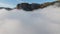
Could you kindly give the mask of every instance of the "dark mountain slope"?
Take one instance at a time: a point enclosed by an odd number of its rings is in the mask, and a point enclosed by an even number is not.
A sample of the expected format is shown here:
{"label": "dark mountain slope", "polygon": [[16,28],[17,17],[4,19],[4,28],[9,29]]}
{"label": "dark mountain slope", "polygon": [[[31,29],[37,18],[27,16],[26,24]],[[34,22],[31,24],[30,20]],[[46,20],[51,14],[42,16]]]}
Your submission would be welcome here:
{"label": "dark mountain slope", "polygon": [[[23,3],[17,4],[16,8],[12,8],[0,7],[0,9],[4,9],[8,10],[19,9],[19,10],[22,9],[26,11],[32,11],[38,9],[42,9],[51,5],[55,5],[53,4],[58,3],[60,4],[60,1],[55,1],[53,2],[48,2],[41,4],[33,3],[31,4],[27,3]],[[60,5],[59,4],[59,6],[60,6]]]}
{"label": "dark mountain slope", "polygon": [[30,4],[26,3],[17,4],[17,8],[16,6],[17,9],[22,9],[26,11],[32,11],[38,9],[42,9],[51,5],[54,5],[56,3],[60,3],[60,1],[56,1],[52,2],[48,2],[41,4],[34,3]]}

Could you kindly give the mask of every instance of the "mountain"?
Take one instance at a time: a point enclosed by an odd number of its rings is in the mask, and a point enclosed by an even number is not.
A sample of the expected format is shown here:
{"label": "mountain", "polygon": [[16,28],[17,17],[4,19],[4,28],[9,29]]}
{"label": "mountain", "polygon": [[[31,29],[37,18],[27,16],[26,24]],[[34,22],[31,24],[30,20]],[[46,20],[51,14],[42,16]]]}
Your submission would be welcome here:
{"label": "mountain", "polygon": [[38,9],[42,9],[51,5],[55,5],[53,4],[58,3],[60,4],[60,1],[55,1],[53,2],[48,2],[41,4],[34,3],[30,4],[26,3],[17,4],[17,8],[16,6],[17,9],[22,9],[26,11],[32,11]]}
{"label": "mountain", "polygon": [[55,1],[53,2],[47,2],[42,4],[34,3],[31,4],[27,3],[21,3],[17,4],[16,8],[10,8],[4,7],[0,7],[0,9],[4,9],[8,10],[19,9],[19,10],[22,9],[26,11],[31,11],[39,9],[42,9],[51,5],[55,5],[53,4],[58,3],[58,6],[60,6],[60,1]]}
{"label": "mountain", "polygon": [[0,7],[0,9],[12,10],[14,9],[12,8],[4,7]]}

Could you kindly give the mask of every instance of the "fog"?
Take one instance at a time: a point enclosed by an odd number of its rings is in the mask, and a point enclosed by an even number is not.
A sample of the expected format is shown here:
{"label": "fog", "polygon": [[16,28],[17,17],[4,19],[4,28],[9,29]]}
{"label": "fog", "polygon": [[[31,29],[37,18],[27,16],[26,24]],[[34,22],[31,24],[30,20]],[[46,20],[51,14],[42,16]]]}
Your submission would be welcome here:
{"label": "fog", "polygon": [[20,10],[16,9],[9,11],[4,9],[0,9],[0,34],[60,34],[60,7],[59,7],[55,4],[56,5],[52,5],[45,8],[32,11],[25,11],[21,9]]}

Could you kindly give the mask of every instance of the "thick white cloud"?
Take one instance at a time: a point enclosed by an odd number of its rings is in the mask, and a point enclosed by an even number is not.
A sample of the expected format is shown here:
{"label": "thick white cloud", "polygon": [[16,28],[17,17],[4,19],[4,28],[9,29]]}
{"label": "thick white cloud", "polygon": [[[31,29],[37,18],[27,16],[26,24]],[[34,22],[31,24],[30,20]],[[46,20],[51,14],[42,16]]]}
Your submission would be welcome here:
{"label": "thick white cloud", "polygon": [[[40,15],[40,9],[38,12],[38,9],[36,13],[36,11],[32,12],[28,12],[21,10],[13,9],[15,10],[9,11],[8,11],[4,9],[0,10],[1,11],[0,16],[0,34],[43,34],[49,31],[46,30],[47,24],[46,26],[47,23],[42,22],[45,21],[42,17],[41,13]],[[44,24],[43,25],[43,23],[44,23]]]}
{"label": "thick white cloud", "polygon": [[32,12],[25,11],[21,9],[22,10],[13,9],[15,10],[8,11],[4,9],[0,10],[0,34],[60,34],[60,8],[54,5],[50,6],[49,6],[45,8],[32,11]]}

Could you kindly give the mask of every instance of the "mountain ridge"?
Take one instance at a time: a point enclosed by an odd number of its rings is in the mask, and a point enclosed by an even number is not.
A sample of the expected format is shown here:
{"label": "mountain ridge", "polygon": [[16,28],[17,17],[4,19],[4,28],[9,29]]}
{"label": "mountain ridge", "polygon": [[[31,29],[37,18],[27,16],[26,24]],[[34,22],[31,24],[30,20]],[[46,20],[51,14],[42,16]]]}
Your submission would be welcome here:
{"label": "mountain ridge", "polygon": [[0,7],[0,9],[4,9],[8,10],[19,9],[19,10],[22,9],[26,11],[32,11],[38,9],[42,9],[51,5],[54,5],[56,3],[60,3],[60,1],[54,1],[52,2],[46,2],[42,4],[34,3],[31,4],[27,3],[22,3],[16,4],[18,5],[14,8],[2,7]]}

